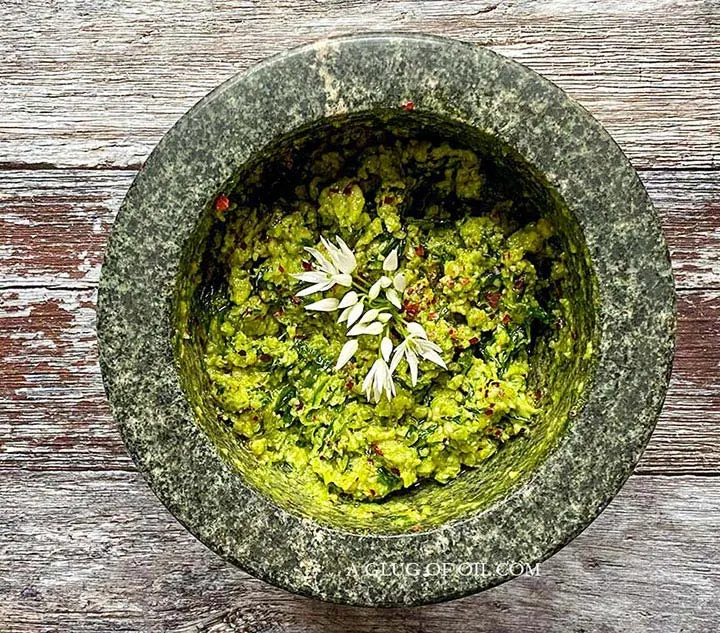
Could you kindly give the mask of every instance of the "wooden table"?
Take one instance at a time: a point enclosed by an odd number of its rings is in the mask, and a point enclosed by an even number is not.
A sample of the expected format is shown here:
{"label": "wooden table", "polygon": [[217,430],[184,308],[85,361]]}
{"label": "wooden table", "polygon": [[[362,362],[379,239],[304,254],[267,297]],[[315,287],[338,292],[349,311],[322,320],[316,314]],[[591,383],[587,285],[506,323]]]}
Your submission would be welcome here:
{"label": "wooden table", "polygon": [[[621,0],[343,1],[157,0],[8,0],[3,4],[0,38],[0,510],[0,631],[7,633],[134,631],[212,632],[371,631],[707,632],[720,630],[720,74],[720,1]],[[679,336],[672,383],[658,427],[638,468],[616,500],[586,532],[541,567],[539,577],[524,577],[480,595],[446,604],[408,610],[354,609],[295,597],[252,578],[223,562],[184,531],[153,496],[127,456],[108,410],[98,367],[95,322],[96,289],[104,245],[117,208],[137,169],[168,127],[193,103],[221,81],[272,54],[332,33],[387,29],[439,33],[484,44],[545,74],[577,99],[606,126],[639,171],[661,217],[673,257],[679,297]]]}

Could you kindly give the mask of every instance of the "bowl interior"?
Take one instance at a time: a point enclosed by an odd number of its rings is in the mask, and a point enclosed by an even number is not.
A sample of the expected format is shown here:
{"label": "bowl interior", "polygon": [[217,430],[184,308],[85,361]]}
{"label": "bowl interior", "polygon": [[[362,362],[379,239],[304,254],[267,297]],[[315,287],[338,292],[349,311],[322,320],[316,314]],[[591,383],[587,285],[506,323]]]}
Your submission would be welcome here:
{"label": "bowl interior", "polygon": [[513,211],[526,221],[546,217],[556,226],[558,243],[569,273],[559,287],[569,306],[557,345],[551,345],[542,337],[533,344],[531,359],[531,388],[543,394],[542,414],[530,433],[509,442],[493,457],[444,486],[428,481],[376,503],[331,497],[306,484],[313,475],[261,464],[232,429],[221,423],[210,391],[203,358],[207,336],[210,301],[224,290],[226,273],[216,254],[226,226],[213,211],[213,199],[209,201],[185,250],[179,274],[174,308],[177,364],[182,385],[194,411],[197,423],[210,438],[221,457],[230,462],[248,485],[284,509],[334,527],[352,532],[401,533],[422,526],[423,530],[480,512],[523,485],[561,440],[568,422],[578,412],[591,379],[597,345],[595,278],[581,229],[561,197],[532,165],[505,143],[466,125],[410,111],[380,111],[361,115],[328,118],[271,143],[243,167],[223,189],[222,193],[237,192],[248,199],[276,199],[299,179],[302,167],[326,151],[355,152],[369,144],[389,143],[396,138],[445,142],[475,151],[481,159],[488,185],[513,201]]}

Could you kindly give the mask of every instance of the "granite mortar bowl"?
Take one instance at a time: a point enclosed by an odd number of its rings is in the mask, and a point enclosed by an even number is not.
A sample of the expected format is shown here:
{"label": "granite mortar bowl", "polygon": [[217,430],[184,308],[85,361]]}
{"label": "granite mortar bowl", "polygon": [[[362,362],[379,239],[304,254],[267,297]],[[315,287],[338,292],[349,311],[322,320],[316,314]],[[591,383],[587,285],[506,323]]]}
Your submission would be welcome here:
{"label": "granite mortar bowl", "polygon": [[[214,551],[253,575],[294,592],[343,603],[366,605],[413,605],[455,598],[488,588],[527,570],[565,545],[598,515],[632,472],[652,431],[666,392],[674,345],[675,297],[667,248],[648,196],[626,157],[598,123],[554,85],[524,67],[485,49],[446,39],[419,35],[369,34],[327,40],[277,56],[226,82],[193,107],[164,137],[135,180],[118,215],[102,271],[98,322],[101,367],[112,409],[130,453],[158,497],[188,530]],[[443,140],[475,150],[496,178],[523,192],[526,207],[553,220],[572,265],[565,289],[575,308],[573,351],[562,359],[538,350],[533,359],[535,384],[554,395],[529,437],[509,444],[493,458],[446,485],[423,484],[384,503],[318,504],[291,473],[260,466],[235,435],[216,419],[203,368],[203,300],[212,266],[213,202],[219,194],[242,187],[250,170],[282,178],[282,164],[293,163],[326,142],[341,146],[380,129],[403,137]],[[407,517],[424,515],[422,525]]]}

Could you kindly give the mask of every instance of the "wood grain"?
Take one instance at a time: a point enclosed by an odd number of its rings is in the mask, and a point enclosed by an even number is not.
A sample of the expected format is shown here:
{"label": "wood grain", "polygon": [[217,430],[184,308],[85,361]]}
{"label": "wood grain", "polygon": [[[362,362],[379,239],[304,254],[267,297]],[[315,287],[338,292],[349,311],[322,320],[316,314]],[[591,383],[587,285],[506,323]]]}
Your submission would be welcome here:
{"label": "wood grain", "polygon": [[670,487],[666,477],[633,477],[605,513],[574,542],[539,567],[539,576],[524,576],[483,594],[446,604],[405,610],[379,610],[340,607],[293,596],[254,579],[226,564],[195,540],[164,510],[135,473],[43,473],[16,471],[3,474],[0,503],[5,510],[0,518],[0,619],[5,633],[129,631],[192,633],[368,632],[540,631],[544,633],[595,632],[659,633],[715,630],[720,590],[720,543],[717,538],[720,512],[720,478],[678,477]]}
{"label": "wood grain", "polygon": [[[135,171],[73,170],[0,170],[0,287],[31,286],[75,288],[91,288],[97,283],[106,239],[118,207],[134,176]],[[720,288],[720,177],[713,171],[641,171],[641,176],[658,211],[671,251],[673,267],[679,288]]]}
{"label": "wood grain", "polygon": [[[95,333],[95,293],[105,241],[118,206],[135,171],[65,170],[8,170],[0,173],[0,287],[6,288],[0,295],[0,372],[4,377],[0,386],[0,468],[69,469],[133,469],[110,417],[98,372]],[[720,471],[720,260],[720,183],[714,172],[644,172],[642,176],[660,213],[670,245],[679,288],[699,288],[681,294],[678,348],[674,374],[663,415],[638,471],[649,473],[716,473]]]}
{"label": "wood grain", "polygon": [[[135,172],[129,171],[65,170],[9,170],[0,173],[0,281],[6,289],[0,301],[0,368],[5,377],[0,388],[0,438],[0,467],[81,469],[85,468],[132,469],[108,412],[97,366],[94,327],[95,286],[97,282],[106,238],[117,208]],[[720,182],[714,172],[645,172],[641,174],[660,213],[673,255],[673,263],[679,288],[706,288],[681,294],[678,351],[672,384],[661,419],[638,472],[677,473],[716,473],[720,467],[720,291]]]}
{"label": "wood grain", "polygon": [[3,64],[0,106],[0,165],[27,165],[124,167],[141,164],[164,132],[195,102],[222,81],[270,55],[328,35],[360,31],[391,30],[436,33],[486,45],[545,74],[588,108],[606,127],[638,167],[657,168],[679,167],[710,168],[720,167],[720,4],[711,0],[643,0],[638,2],[581,0],[480,0],[457,2],[451,0],[327,1],[292,0],[262,1],[154,0],[48,2],[44,0],[12,0],[4,3],[0,53]]}
{"label": "wood grain", "polygon": [[[0,387],[0,469],[133,469],[110,415],[104,394],[98,365],[95,332],[95,291],[33,288],[0,291],[0,372],[4,377]],[[689,290],[680,292],[678,346],[672,381],[659,423],[637,472],[664,474],[720,474],[720,290]]]}
{"label": "wood grain", "polygon": [[[383,0],[153,0],[5,0],[0,33],[0,501],[0,633],[197,632],[212,633],[478,631],[541,631],[549,633],[704,633],[716,630],[720,607],[720,187],[720,3],[714,0]],[[680,292],[677,359],[664,411],[642,462],[619,496],[587,531],[540,568],[540,577],[524,577],[473,598],[411,610],[351,609],[299,598],[268,586],[223,563],[181,528],[149,491],[125,451],[108,410],[98,369],[95,324],[96,288],[105,240],[120,202],[137,169],[162,135],[191,105],[219,83],[271,54],[332,34],[387,29],[448,35],[488,46],[527,65],[555,81],[602,122],[638,168],[662,219]]]}

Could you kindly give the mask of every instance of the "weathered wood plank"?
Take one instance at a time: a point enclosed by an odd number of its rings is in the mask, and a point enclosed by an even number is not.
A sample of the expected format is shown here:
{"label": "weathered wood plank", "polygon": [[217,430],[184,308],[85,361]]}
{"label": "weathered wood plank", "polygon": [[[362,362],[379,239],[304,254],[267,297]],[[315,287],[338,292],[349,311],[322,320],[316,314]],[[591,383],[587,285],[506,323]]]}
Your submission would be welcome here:
{"label": "weathered wood plank", "polygon": [[0,171],[0,286],[93,286],[97,284],[106,240],[118,208],[136,172],[130,171],[109,171],[22,170],[18,171]]}
{"label": "weathered wood plank", "polygon": [[220,82],[272,54],[329,35],[359,31],[392,30],[435,33],[484,44],[529,66],[556,82],[589,109],[606,126],[637,166],[657,168],[678,167],[710,168],[720,166],[720,4],[704,0],[578,1],[477,0],[460,2],[431,0],[392,0],[387,2],[282,0],[270,3],[185,0],[181,6],[168,0],[98,3],[91,0],[51,3],[39,0],[5,2],[0,48],[3,65],[2,98],[0,102],[0,163],[123,167],[141,163],[161,136],[190,106]]}
{"label": "weathered wood plank", "polygon": [[[98,367],[95,331],[95,291],[26,288],[0,291],[0,415],[0,469],[133,469],[109,414]],[[680,295],[678,345],[673,377],[664,410],[638,471],[642,473],[701,473],[720,474],[720,291],[716,290],[683,291]]]}
{"label": "weathered wood plank", "polygon": [[[681,292],[677,362],[663,415],[637,472],[608,511],[575,542],[541,567],[541,577],[524,578],[477,597],[422,609],[381,611],[344,608],[299,598],[271,588],[226,565],[187,534],[152,496],[126,454],[108,412],[97,365],[94,329],[95,291],[107,231],[134,172],[155,144],[181,113],[218,83],[271,54],[330,34],[381,29],[434,32],[484,44],[547,75],[586,106],[610,131],[636,166],[652,170],[720,168],[720,4],[703,0],[541,0],[419,0],[360,1],[282,0],[273,3],[208,0],[46,3],[39,0],[6,1],[0,43],[0,167],[0,233],[0,632],[9,633],[156,631],[224,633],[280,631],[516,631],[636,633],[716,630],[720,603],[719,545],[720,477],[652,476],[720,473],[720,180],[711,171],[642,173],[668,236],[678,282]],[[22,167],[112,167],[115,171],[21,171]]]}
{"label": "weathered wood plank", "polygon": [[377,610],[340,607],[293,596],[252,578],[226,564],[189,535],[161,506],[136,473],[38,473],[20,471],[4,473],[0,496],[0,620],[6,633],[65,631],[96,633],[111,631],[238,633],[325,631],[329,632],[426,631],[541,631],[549,633],[593,631],[651,633],[715,631],[720,587],[720,544],[717,539],[720,511],[720,478],[678,477],[670,487],[665,477],[633,477],[603,515],[574,542],[539,567],[539,576],[524,576],[483,594],[446,604],[406,610]]}
{"label": "weathered wood plank", "polygon": [[[118,207],[134,175],[134,171],[72,170],[0,170],[0,286],[21,286],[70,287],[93,286],[98,280],[105,241]],[[672,254],[674,270],[679,288],[720,287],[720,178],[716,172],[645,171],[640,173],[660,215]]]}

